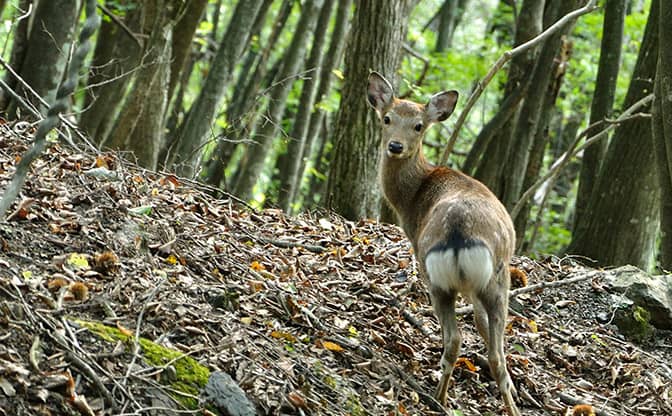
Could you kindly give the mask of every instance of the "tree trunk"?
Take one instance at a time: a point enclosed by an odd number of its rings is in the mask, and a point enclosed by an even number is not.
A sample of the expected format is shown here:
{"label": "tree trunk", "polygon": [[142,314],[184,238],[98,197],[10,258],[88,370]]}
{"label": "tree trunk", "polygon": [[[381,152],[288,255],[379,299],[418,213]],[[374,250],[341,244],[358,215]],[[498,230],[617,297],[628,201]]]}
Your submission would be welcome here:
{"label": "tree trunk", "polygon": [[[500,109],[500,112],[504,112],[509,116],[508,120],[502,115],[494,115],[500,117],[499,124],[503,125],[499,130],[491,129],[491,135],[480,138],[486,150],[482,153],[486,156],[481,158],[474,173],[475,177],[491,189],[497,196],[501,197],[503,189],[503,173],[508,156],[508,149],[511,145],[517,117],[518,107],[524,96],[514,100],[507,100],[511,95],[527,93],[527,88],[534,70],[540,46],[537,46],[513,59],[510,63],[507,82],[505,86],[503,99],[507,106]],[[535,37],[542,31],[545,0],[524,0],[516,24],[515,47]],[[511,104],[516,109],[510,109]],[[475,154],[472,159],[477,159]]]}
{"label": "tree trunk", "polygon": [[[28,45],[29,27],[30,18],[24,18],[18,22],[13,33],[13,45],[9,64],[15,71],[19,71],[23,63]],[[14,20],[26,12],[33,0],[20,0],[18,8],[15,12]],[[11,102],[11,97],[7,95],[3,88],[2,93],[2,98],[0,101],[0,111],[6,112]],[[7,73],[4,80],[8,87],[15,91],[18,80],[12,74]]]}
{"label": "tree trunk", "polygon": [[[84,108],[80,118],[79,125],[95,143],[102,145],[106,141],[128,86],[133,79],[133,70],[139,64],[142,47],[140,38],[135,38],[115,22],[104,19],[99,32],[92,61],[92,71],[87,81],[88,89],[84,104]],[[123,23],[133,32],[141,31],[141,9],[136,6],[125,12]],[[110,11],[114,11],[113,4],[132,5],[131,0],[120,3],[108,2]]]}
{"label": "tree trunk", "polygon": [[208,2],[207,0],[189,0],[185,5],[184,10],[180,10],[179,19],[175,25],[172,42],[172,59],[170,69],[170,77],[167,95],[169,101],[171,101],[177,84],[181,77],[182,72],[190,52],[193,38],[206,6]]}
{"label": "tree trunk", "polygon": [[[652,264],[659,214],[660,192],[656,177],[651,120],[634,119],[618,127],[610,144],[592,193],[589,205],[591,210],[576,218],[577,226],[568,251],[595,259],[600,266],[631,264],[648,270]],[[659,1],[653,1],[638,57],[624,104],[625,109],[653,91],[659,40],[658,35]]]}
{"label": "tree trunk", "polygon": [[[21,77],[31,86],[34,91],[48,103],[53,101],[71,50],[74,30],[79,12],[79,1],[67,0],[52,0],[48,1],[40,1],[37,5],[28,40],[28,45],[25,56],[20,68],[16,68]],[[41,112],[46,114],[46,108],[30,92],[19,86],[16,92]],[[10,117],[15,114],[17,103],[12,102],[9,111]]]}
{"label": "tree trunk", "polygon": [[[549,125],[553,115],[553,112],[571,54],[572,42],[562,37],[559,42],[561,43],[560,50],[554,59],[549,72],[550,72],[552,79],[546,91],[543,104],[540,110],[540,116],[535,135],[533,139],[528,161],[522,186],[522,190],[525,190],[532,186],[539,178],[549,140]],[[522,244],[525,239],[529,216],[532,203],[528,202],[523,207],[518,215],[514,220],[518,243],[518,247],[522,247],[521,251],[525,252],[528,250]],[[537,216],[540,217],[543,207],[541,207]]]}
{"label": "tree trunk", "polygon": [[132,151],[139,164],[153,170],[157,165],[158,154],[163,138],[164,118],[167,106],[167,89],[170,72],[170,67],[173,23],[171,19],[176,5],[172,0],[153,0],[143,2],[143,32],[149,36],[143,55],[141,66],[137,73],[134,83],[136,87],[132,89],[126,98],[124,105],[109,138],[105,144],[112,148]]}
{"label": "tree trunk", "polygon": [[[656,158],[661,198],[660,214],[661,225],[660,266],[667,271],[672,271],[672,75],[669,70],[672,66],[672,50],[668,47],[660,47],[658,57],[653,118],[653,129],[655,144],[654,154]],[[672,3],[665,0],[660,0],[659,34],[660,38],[660,45],[670,45],[672,41]]]}
{"label": "tree trunk", "polygon": [[323,48],[335,0],[325,0],[315,30],[310,54],[306,66],[306,70],[313,70],[308,79],[304,80],[297,114],[294,120],[290,134],[286,153],[278,158],[279,183],[280,181],[278,204],[285,212],[289,212],[294,193],[294,187],[298,180],[299,171],[302,164],[302,157],[306,142],[311,113],[313,113],[320,71],[324,55]]}
{"label": "tree trunk", "polygon": [[[234,89],[232,100],[227,109],[227,120],[230,125],[222,135],[223,139],[218,140],[217,145],[212,154],[211,158],[206,163],[205,182],[217,187],[225,187],[224,180],[225,169],[229,164],[230,160],[242,138],[246,136],[256,123],[256,113],[252,113],[248,118],[243,116],[252,111],[253,103],[268,69],[268,59],[290,15],[295,0],[284,0],[272,26],[272,31],[261,54],[254,51],[249,51],[244,65],[244,69],[241,73]],[[260,11],[257,19],[260,23],[264,20],[258,18],[265,13],[270,5],[265,3]],[[256,64],[254,71],[249,70]]]}
{"label": "tree trunk", "polygon": [[177,133],[177,142],[170,159],[175,164],[176,172],[180,175],[187,177],[193,177],[200,162],[202,151],[202,146],[210,132],[219,105],[238,59],[250,40],[250,28],[259,10],[263,0],[239,0],[226,32],[221,42],[200,94],[192,106]]}
{"label": "tree trunk", "polygon": [[435,52],[443,52],[450,48],[455,30],[461,19],[468,4],[469,0],[445,0],[440,10],[439,17],[437,38],[435,48]]}
{"label": "tree trunk", "polygon": [[279,73],[275,79],[280,80],[280,85],[275,86],[272,90],[266,114],[262,123],[257,129],[252,139],[254,143],[248,145],[240,167],[234,193],[244,200],[249,200],[253,195],[253,190],[263,169],[267,157],[271,151],[276,134],[286,106],[286,101],[293,84],[292,80],[303,65],[307,42],[308,34],[313,31],[324,0],[309,0],[303,4],[302,13],[283,61]]}
{"label": "tree trunk", "polygon": [[409,0],[374,0],[358,2],[345,59],[345,71],[346,81],[343,88],[341,101],[333,133],[334,150],[329,172],[326,199],[327,205],[346,218],[354,220],[362,218],[378,217],[380,206],[380,190],[377,184],[377,168],[379,156],[380,136],[378,123],[373,112],[366,103],[364,90],[370,70],[375,70],[392,80],[396,79],[395,75],[400,61],[402,45],[406,38],[407,20],[414,2]]}
{"label": "tree trunk", "polygon": [[[320,83],[315,101],[319,104],[325,100],[330,91],[334,76],[333,69],[337,67],[341,61],[345,44],[344,38],[349,28],[352,6],[352,0],[341,0],[339,3],[329,48],[326,59],[322,66],[320,76]],[[314,165],[317,169],[317,159],[314,154],[318,155],[320,158],[324,151],[315,152],[315,146],[318,136],[323,128],[326,115],[326,111],[321,106],[317,105],[311,116],[306,140],[306,144],[301,159],[301,164],[293,188],[294,192],[292,198],[293,199],[297,198],[300,193],[302,181],[306,173],[307,164],[311,160],[315,161]],[[323,137],[322,143],[328,142],[327,138]],[[322,144],[317,147],[322,148]]]}
{"label": "tree trunk", "polygon": [[[530,155],[538,129],[545,128],[539,123],[544,117],[542,110],[550,111],[551,107],[544,108],[544,102],[549,91],[555,58],[560,49],[562,36],[567,34],[573,29],[573,24],[569,24],[545,41],[533,72],[530,89],[521,108],[514,131],[513,139],[509,146],[509,155],[503,175],[504,185],[501,197],[504,204],[510,211],[516,203],[522,192],[522,188],[526,170],[530,161]],[[560,17],[573,10],[577,0],[551,0],[547,7],[544,26],[548,27]],[[519,241],[525,235],[517,234]],[[516,230],[520,232],[524,230]]]}
{"label": "tree trunk", "polygon": [[[604,17],[600,57],[597,71],[597,75],[591,109],[589,126],[612,116],[615,91],[620,65],[626,4],[627,0],[610,0],[605,3]],[[608,144],[608,140],[602,140],[585,149],[583,154],[579,184],[575,206],[575,212],[576,218],[583,217],[588,209],[588,205],[593,189],[594,183],[599,172],[601,162],[604,158]],[[606,125],[602,125],[592,129],[588,136],[592,136],[600,132]]]}

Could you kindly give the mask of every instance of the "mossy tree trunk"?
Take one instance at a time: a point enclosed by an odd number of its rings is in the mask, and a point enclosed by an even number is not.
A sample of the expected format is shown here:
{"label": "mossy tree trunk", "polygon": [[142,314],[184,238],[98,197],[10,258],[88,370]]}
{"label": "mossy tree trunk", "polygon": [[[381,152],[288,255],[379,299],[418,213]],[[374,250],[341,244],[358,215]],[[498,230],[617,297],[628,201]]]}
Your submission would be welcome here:
{"label": "mossy tree trunk", "polygon": [[178,5],[176,0],[150,0],[142,3],[142,30],[148,39],[143,51],[141,63],[134,81],[134,86],[127,96],[122,109],[110,134],[109,140],[104,144],[112,148],[132,151],[139,165],[152,169],[156,167],[159,151],[163,138],[164,118],[167,106],[167,91],[170,72],[172,33],[174,25],[173,18],[175,9]]}

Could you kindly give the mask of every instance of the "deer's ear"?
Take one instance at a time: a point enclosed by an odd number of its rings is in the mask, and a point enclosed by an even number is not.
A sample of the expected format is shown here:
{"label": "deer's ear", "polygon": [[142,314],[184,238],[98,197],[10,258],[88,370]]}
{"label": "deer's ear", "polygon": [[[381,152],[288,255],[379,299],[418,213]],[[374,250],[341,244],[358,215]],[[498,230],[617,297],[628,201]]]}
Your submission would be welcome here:
{"label": "deer's ear", "polygon": [[430,122],[440,122],[446,120],[451,115],[455,108],[459,95],[457,91],[452,90],[450,91],[444,91],[434,95],[430,99],[426,107],[426,113],[427,117]]}
{"label": "deer's ear", "polygon": [[376,72],[371,72],[368,79],[367,100],[370,106],[376,110],[380,116],[384,113],[385,109],[392,104],[394,97],[393,89],[390,83],[380,74]]}

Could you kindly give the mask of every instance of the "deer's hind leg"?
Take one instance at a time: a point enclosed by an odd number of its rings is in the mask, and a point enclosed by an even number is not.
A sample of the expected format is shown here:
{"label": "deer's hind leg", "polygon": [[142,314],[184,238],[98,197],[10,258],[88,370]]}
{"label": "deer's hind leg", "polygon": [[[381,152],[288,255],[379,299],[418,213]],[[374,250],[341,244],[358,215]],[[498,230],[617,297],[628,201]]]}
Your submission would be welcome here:
{"label": "deer's hind leg", "polygon": [[447,399],[447,390],[452,374],[454,366],[458,357],[461,343],[461,334],[457,325],[455,310],[455,305],[457,292],[453,290],[447,291],[445,289],[432,285],[430,289],[430,294],[433,307],[441,326],[443,342],[443,352],[441,360],[442,375],[439,382],[436,393],[436,399],[445,406]]}
{"label": "deer's hind leg", "polygon": [[491,371],[501,393],[507,412],[512,416],[521,416],[513,398],[518,394],[507,370],[504,348],[504,333],[508,308],[508,293],[509,283],[508,268],[502,268],[486,288],[478,296],[487,316],[488,337],[486,339],[488,350],[488,359]]}

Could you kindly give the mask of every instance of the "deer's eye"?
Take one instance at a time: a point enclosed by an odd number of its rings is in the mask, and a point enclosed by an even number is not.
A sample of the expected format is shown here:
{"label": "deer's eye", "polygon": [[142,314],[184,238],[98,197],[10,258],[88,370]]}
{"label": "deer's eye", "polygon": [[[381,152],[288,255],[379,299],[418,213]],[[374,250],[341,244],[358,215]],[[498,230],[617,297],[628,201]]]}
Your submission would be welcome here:
{"label": "deer's eye", "polygon": [[384,116],[383,119],[384,124],[386,124],[386,125],[390,123],[390,119],[389,116]]}
{"label": "deer's eye", "polygon": [[417,123],[419,124],[416,124],[414,128],[415,130],[415,131],[419,132],[421,131],[423,126],[422,127],[422,123]]}

